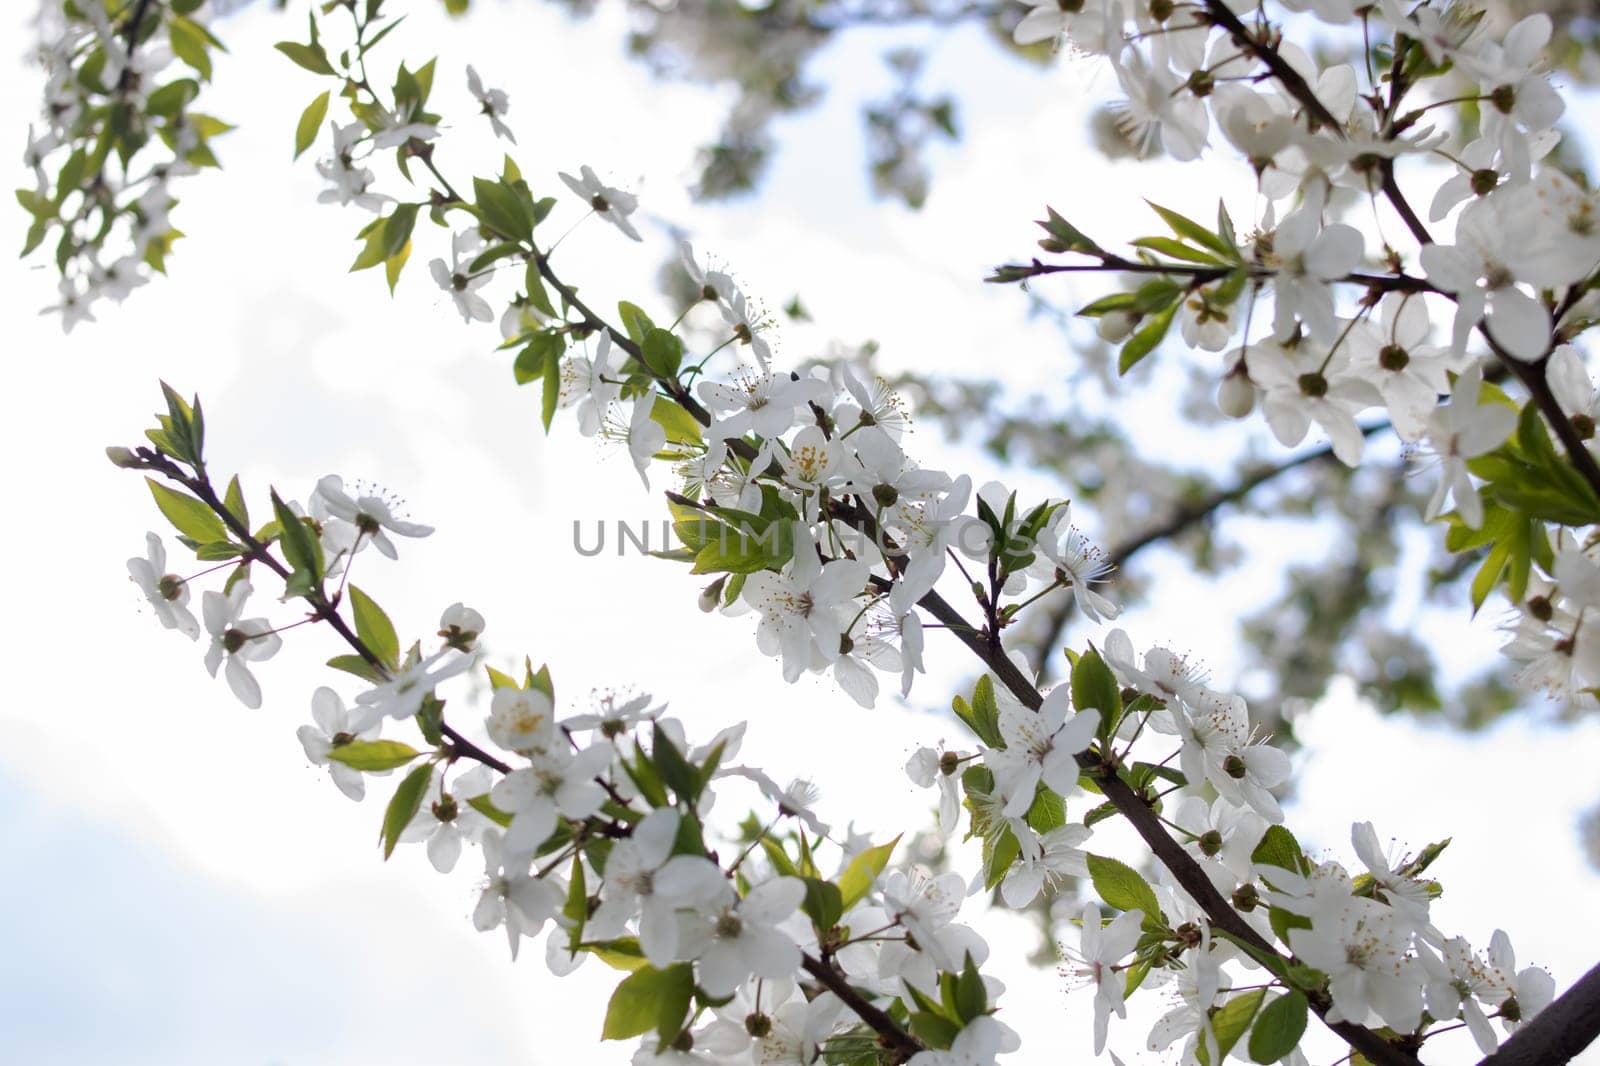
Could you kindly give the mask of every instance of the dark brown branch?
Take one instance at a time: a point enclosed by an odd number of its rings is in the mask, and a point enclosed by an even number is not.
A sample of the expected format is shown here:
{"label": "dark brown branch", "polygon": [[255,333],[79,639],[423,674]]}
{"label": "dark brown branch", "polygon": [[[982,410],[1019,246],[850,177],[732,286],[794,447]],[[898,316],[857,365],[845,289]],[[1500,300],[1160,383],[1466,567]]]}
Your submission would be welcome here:
{"label": "dark brown branch", "polygon": [[[217,495],[208,478],[202,474],[192,477],[186,474],[172,461],[148,448],[140,448],[135,451],[148,467],[185,486],[220,518],[243,546],[249,560],[261,562],[287,583],[292,572],[273,556],[266,545],[257,540],[244,523],[240,521]],[[320,589],[314,589],[304,597],[316,619],[326,622],[376,673],[387,679],[392,675],[384,661],[352,629]],[[507,775],[512,771],[510,766],[463,736],[447,724],[441,721],[441,734],[450,740],[454,757],[465,756]]]}
{"label": "dark brown branch", "polygon": [[1342,137],[1344,133],[1342,125],[1320,100],[1313,89],[1297,71],[1285,61],[1272,44],[1248,28],[1223,0],[1206,0],[1205,5],[1208,19],[1214,25],[1227,31],[1236,45],[1261,61],[1270,72],[1305,109],[1312,120],[1313,127],[1324,126],[1332,128]]}
{"label": "dark brown branch", "polygon": [[[1277,464],[1264,467],[1244,476],[1233,486],[1215,491],[1196,501],[1176,507],[1166,519],[1113,546],[1107,553],[1107,561],[1114,570],[1120,570],[1130,558],[1159,542],[1175,538],[1207,520],[1223,508],[1243,501],[1256,489],[1295,469],[1325,461],[1333,457],[1333,448],[1329,445],[1297,455]],[[1056,644],[1075,610],[1075,599],[1063,596],[1053,612],[1040,647],[1047,650]],[[1390,423],[1385,420],[1361,427],[1363,434],[1369,436],[1389,427]],[[1041,677],[1048,675],[1053,658],[1041,652]]]}
{"label": "dark brown branch", "polygon": [[[986,280],[995,283],[1011,283],[1035,277],[1065,273],[1121,273],[1182,276],[1190,278],[1193,285],[1198,286],[1220,280],[1241,267],[1175,263],[1154,263],[1130,260],[1107,253],[1098,263],[1080,264],[1047,264],[1034,257],[1029,264],[1003,264]],[[1355,284],[1377,292],[1434,293],[1440,292],[1425,279],[1399,272],[1394,274],[1377,274],[1354,272],[1336,280],[1341,283]],[[1246,268],[1251,279],[1262,281],[1275,277],[1278,272],[1267,267]]]}
{"label": "dark brown branch", "polygon": [[895,1055],[894,1062],[901,1063],[924,1049],[922,1044],[885,1012],[868,1001],[853,987],[835,967],[806,953],[802,958],[802,968],[837,997],[871,1029],[879,1035],[880,1043]]}
{"label": "dark brown branch", "polygon": [[1600,1037],[1600,965],[1596,965],[1542,1011],[1519,1029],[1495,1052],[1482,1060],[1479,1066],[1563,1066]]}

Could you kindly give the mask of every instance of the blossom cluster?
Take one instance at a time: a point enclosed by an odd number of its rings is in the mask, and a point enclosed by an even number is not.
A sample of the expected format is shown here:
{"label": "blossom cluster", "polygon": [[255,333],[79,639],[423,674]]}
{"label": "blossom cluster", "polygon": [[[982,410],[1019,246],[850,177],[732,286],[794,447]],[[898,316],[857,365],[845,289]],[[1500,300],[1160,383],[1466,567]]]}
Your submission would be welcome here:
{"label": "blossom cluster", "polygon": [[29,128],[23,162],[32,173],[33,185],[17,189],[18,200],[33,218],[22,254],[27,255],[53,237],[54,262],[60,272],[59,301],[43,312],[59,314],[65,331],[93,318],[93,305],[102,300],[120,302],[162,268],[177,233],[169,216],[176,203],[172,181],[218,164],[208,142],[231,127],[191,106],[211,74],[211,50],[221,48],[196,0],[166,4],[54,3],[41,4],[41,43],[36,57],[46,74],[40,126]]}
{"label": "blossom cluster", "polygon": [[[736,763],[743,723],[700,743],[647,697],[605,700],[595,713],[559,718],[549,671],[487,672],[494,689],[481,745],[446,724],[440,690],[481,665],[482,616],[458,603],[441,617],[438,647],[402,649],[383,611],[350,585],[353,630],[340,615],[352,557],[368,542],[393,557],[392,535],[426,535],[382,500],[326,477],[303,508],[274,497],[275,527],[257,540],[232,499],[219,500],[200,466],[199,418],[175,396],[150,449],[115,457],[173,480],[190,495],[156,500],[201,557],[267,562],[286,587],[357,650],[341,667],[367,684],[348,707],[332,688],[319,690],[301,742],[348,796],[364,793],[364,777],[411,765],[384,814],[385,848],[422,840],[435,867],[453,868],[467,843],[482,848],[486,879],[473,922],[519,940],[546,932],[546,962],[562,973],[592,954],[627,971],[608,1010],[607,1037],[644,1037],[637,1063],[812,1062],[862,1038],[916,1066],[988,1063],[1018,1043],[993,1006],[1003,987],[981,973],[989,947],[957,918],[964,899],[989,891],[1016,908],[1087,877],[1100,900],[1076,908],[1077,946],[1062,948],[1062,973],[1094,991],[1097,1054],[1132,990],[1171,986],[1177,1003],[1149,1035],[1150,1047],[1209,1063],[1246,1048],[1254,1061],[1304,1061],[1297,1048],[1311,1011],[1372,1062],[1400,1062],[1429,1038],[1464,1028],[1484,1051],[1552,1001],[1549,975],[1520,969],[1502,931],[1480,952],[1432,925],[1429,868],[1444,846],[1390,859],[1367,822],[1351,834],[1364,874],[1303,853],[1276,798],[1292,762],[1253,727],[1243,698],[1217,689],[1184,657],[1112,630],[1074,658],[1070,680],[1044,692],[1004,650],[1004,630],[1042,596],[1067,597],[1095,625],[1117,618],[1105,555],[1073,526],[1067,500],[1024,501],[1004,486],[921,466],[907,451],[904,403],[847,368],[785,371],[771,348],[771,323],[728,273],[682,253],[699,298],[667,329],[629,302],[608,322],[557,274],[535,231],[557,202],[536,197],[513,161],[462,198],[435,162],[438,120],[424,109],[433,65],[399,79],[391,109],[365,84],[336,140],[326,199],[388,211],[362,230],[364,266],[403,264],[420,203],[383,199],[355,151],[365,143],[423,161],[436,183],[428,202],[452,246],[429,270],[466,322],[494,321],[489,284],[523,266],[499,322],[519,383],[540,383],[545,424],[571,409],[580,435],[620,441],[646,485],[667,474],[678,560],[711,577],[701,607],[753,618],[756,649],[778,660],[785,680],[826,672],[859,705],[874,706],[886,676],[910,693],[936,625],[988,671],[955,712],[972,734],[970,750],[923,748],[906,765],[913,782],[938,790],[940,832],[980,841],[977,875],[889,868],[891,850],[821,822],[812,787]],[[1550,442],[1595,419],[1594,391],[1576,348],[1557,347],[1565,317],[1586,315],[1582,285],[1600,257],[1589,236],[1590,197],[1553,169],[1535,169],[1559,112],[1536,66],[1549,26],[1536,15],[1498,38],[1390,5],[1362,10],[1400,35],[1386,92],[1361,93],[1354,67],[1319,64],[1216,1],[1128,14],[1120,4],[1090,0],[1071,11],[1051,0],[1022,21],[1019,41],[1070,33],[1078,48],[1108,56],[1128,97],[1129,128],[1183,159],[1200,154],[1212,123],[1255,165],[1267,203],[1254,236],[1241,243],[1224,213],[1215,232],[1167,211],[1175,236],[1144,243],[1177,262],[1114,257],[1052,213],[1047,245],[1153,281],[1093,308],[1104,334],[1129,338],[1124,363],[1142,359],[1175,320],[1195,347],[1227,350],[1241,301],[1271,289],[1270,333],[1230,351],[1221,401],[1236,414],[1260,403],[1278,439],[1296,444],[1316,422],[1348,463],[1360,459],[1363,409],[1383,405],[1402,439],[1430,442],[1443,462],[1433,515],[1453,499],[1452,538],[1495,537],[1514,508],[1563,526],[1592,524],[1576,475]],[[1524,678],[1570,691],[1600,683],[1600,653],[1581,619],[1600,599],[1594,555],[1560,537],[1550,553],[1528,537],[1509,580],[1525,613],[1508,653],[1530,662]],[[1443,149],[1422,108],[1398,109],[1407,90],[1446,73],[1472,79],[1483,118],[1457,180],[1433,197],[1433,221],[1456,215],[1455,243],[1435,244],[1395,190],[1396,160]],[[262,699],[249,665],[277,651],[280,629],[244,613],[251,588],[241,569],[201,599],[209,666],[250,706]],[[1349,190],[1387,198],[1416,238],[1425,278],[1400,269],[1366,275],[1365,236],[1334,217]],[[187,590],[156,541],[128,567],[164,625],[198,637]],[[584,167],[560,177],[585,208],[636,240],[636,199]],[[1549,384],[1556,411],[1510,400],[1465,345],[1477,328],[1501,362]],[[1154,877],[1085,847],[1106,818],[1124,818],[1158,856]],[[754,783],[764,812],[720,842],[705,819],[720,788]],[[693,361],[676,327],[693,313],[721,343]],[[380,736],[390,722],[415,721],[431,752]],[[494,123],[507,103],[472,73],[468,84]],[[1432,344],[1432,307],[1454,306],[1449,340]],[[944,597],[958,588],[980,615],[970,622]],[[1356,17],[1337,2],[1314,8],[1329,23]],[[837,872],[823,876],[816,854],[837,847]],[[1353,312],[1338,286],[1363,293]]]}

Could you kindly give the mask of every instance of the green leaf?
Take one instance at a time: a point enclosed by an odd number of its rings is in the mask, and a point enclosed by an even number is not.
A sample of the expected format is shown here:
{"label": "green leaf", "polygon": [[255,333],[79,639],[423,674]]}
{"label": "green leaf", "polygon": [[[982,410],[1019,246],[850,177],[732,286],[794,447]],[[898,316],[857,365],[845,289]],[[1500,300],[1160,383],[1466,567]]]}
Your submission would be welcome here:
{"label": "green leaf", "polygon": [[965,955],[963,967],[955,982],[955,1005],[962,1021],[966,1023],[987,1012],[988,1006],[987,993],[981,976],[970,952]]}
{"label": "green leaf", "polygon": [[393,670],[398,665],[400,646],[394,626],[382,608],[363,591],[354,585],[349,585],[349,591],[357,634],[364,643],[387,665]]}
{"label": "green leaf", "polygon": [[695,770],[659,725],[653,725],[651,739],[651,757],[661,781],[675,793],[680,801],[692,804],[698,797],[697,788],[698,776]]}
{"label": "green leaf", "polygon": [[531,214],[516,191],[505,183],[474,177],[474,190],[480,222],[506,239],[522,242],[532,241],[533,223]]}
{"label": "green leaf", "polygon": [[646,313],[636,305],[622,300],[618,305],[619,316],[629,337],[637,344],[642,344],[649,331],[655,328],[654,324]]}
{"label": "green leaf", "polygon": [[401,834],[418,812],[432,776],[432,764],[424,764],[415,768],[405,777],[397,788],[384,814],[381,836],[385,861],[391,856]]}
{"label": "green leaf", "polygon": [[1233,252],[1228,243],[1217,234],[1196,222],[1177,212],[1161,206],[1147,200],[1148,205],[1159,214],[1177,236],[1187,239],[1224,257],[1231,257]]}
{"label": "green leaf", "polygon": [[327,112],[330,95],[330,91],[324,91],[311,101],[302,113],[296,127],[294,159],[302,154],[314,143]]}
{"label": "green leaf", "polygon": [[275,43],[275,48],[302,68],[314,73],[324,75],[335,75],[336,73],[321,45],[311,45],[288,41]]}
{"label": "green leaf", "polygon": [[674,378],[683,358],[683,344],[674,334],[666,330],[652,327],[646,330],[640,344],[641,352],[645,365],[660,378]]}
{"label": "green leaf", "polygon": [[248,528],[249,519],[247,506],[239,479],[236,474],[230,480],[224,496],[224,505],[229,512],[238,522],[242,526]]}
{"label": "green leaf", "polygon": [[503,828],[509,826],[513,816],[494,805],[487,795],[480,795],[467,798],[468,805]]}
{"label": "green leaf", "polygon": [[703,436],[699,422],[677,403],[659,395],[651,410],[650,417],[665,430],[669,442],[680,444],[697,445],[702,442]]}
{"label": "green leaf", "polygon": [[815,877],[804,877],[806,892],[800,908],[810,917],[819,937],[827,934],[837,925],[843,913],[842,893],[838,885]]}
{"label": "green leaf", "polygon": [[1508,562],[1512,550],[1511,541],[1507,538],[1496,543],[1486,555],[1472,581],[1470,589],[1473,614],[1477,613],[1497,583]]}
{"label": "green leaf", "polygon": [[991,677],[986,674],[976,682],[972,699],[972,713],[977,726],[976,731],[980,739],[990,746],[1003,746],[1003,741],[998,724],[999,709],[994,692],[994,684]]}
{"label": "green leaf", "polygon": [[385,260],[397,256],[409,242],[420,205],[416,203],[405,202],[398,204],[384,222],[382,249]]}
{"label": "green leaf", "polygon": [[603,1025],[602,1040],[628,1039],[656,1030],[664,1045],[676,1038],[688,1013],[694,989],[692,964],[678,963],[661,970],[649,965],[640,968],[619,983],[609,1002]]}
{"label": "green leaf", "polygon": [[[1266,994],[1266,989],[1256,989],[1233,997],[1225,1004],[1212,1012],[1212,1022],[1218,1045],[1219,1059],[1225,1059],[1239,1040],[1249,1029]],[[1204,1041],[1198,1048],[1198,1056],[1203,1066],[1211,1066]]]}
{"label": "green leaf", "polygon": [[375,684],[383,684],[387,679],[379,670],[361,656],[352,654],[346,654],[333,657],[326,662],[328,666],[354,675]]}
{"label": "green leaf", "polygon": [[1148,249],[1178,260],[1205,265],[1224,266],[1223,262],[1209,253],[1192,247],[1172,238],[1159,236],[1136,239],[1129,243],[1135,246]]}
{"label": "green leaf", "polygon": [[569,955],[576,956],[577,946],[581,943],[589,909],[586,884],[586,875],[581,855],[574,854],[572,870],[569,882],[569,889],[562,913],[572,924],[568,933]]}
{"label": "green leaf", "polygon": [[209,543],[228,540],[228,533],[222,521],[206,504],[195,498],[167,487],[147,477],[147,482],[158,507],[179,532],[201,543]]}
{"label": "green leaf", "polygon": [[[286,559],[298,575],[303,573],[312,585],[320,581],[323,573],[323,559],[319,541],[302,519],[291,511],[274,489],[271,495],[276,520],[279,526],[279,541]],[[296,591],[302,595],[310,589]]]}
{"label": "green leaf", "polygon": [[1271,825],[1267,830],[1251,855],[1252,864],[1274,866],[1296,873],[1304,873],[1307,868],[1302,849],[1292,832],[1281,825]]}
{"label": "green leaf", "polygon": [[647,961],[644,957],[637,938],[632,936],[603,941],[597,941],[581,944],[580,949],[593,954],[608,966],[626,972],[634,972],[646,967]]}
{"label": "green leaf", "polygon": [[525,659],[525,668],[526,676],[524,688],[541,692],[554,704],[556,697],[551,673],[547,664],[542,664],[538,670],[534,671],[531,666],[531,659]]}
{"label": "green leaf", "polygon": [[1091,854],[1086,859],[1096,893],[1109,905],[1123,911],[1140,910],[1146,921],[1159,921],[1162,913],[1152,888],[1136,870],[1117,859]]}
{"label": "green leaf", "polygon": [[521,385],[545,378],[550,354],[555,353],[559,376],[559,360],[566,344],[564,337],[557,332],[539,332],[528,336],[526,345],[518,354],[512,367],[516,384]]}
{"label": "green leaf", "polygon": [[544,429],[548,434],[559,403],[561,382],[559,349],[547,347],[544,356],[543,381],[541,403],[541,418]]}
{"label": "green leaf", "polygon": [[181,16],[172,16],[167,23],[170,43],[174,54],[195,70],[203,81],[210,81],[212,72],[212,65],[208,50],[210,44],[209,35],[194,22]]}
{"label": "green leaf", "polygon": [[1002,830],[997,838],[991,833],[984,834],[983,843],[985,878],[985,888],[990,891],[1001,882],[1009,872],[1012,864],[1020,853],[1020,844],[1013,830],[1008,826]]}
{"label": "green leaf", "polygon": [[422,753],[403,742],[391,740],[357,741],[333,747],[328,754],[329,759],[364,772],[373,772],[393,769],[408,763]]}
{"label": "green leaf", "polygon": [[1119,375],[1125,374],[1153,351],[1166,335],[1176,314],[1179,304],[1176,300],[1153,315],[1136,330],[1124,345],[1119,356]]}
{"label": "green leaf", "polygon": [[1252,1061],[1263,1064],[1275,1063],[1286,1056],[1296,1048],[1307,1026],[1308,1000],[1299,990],[1287,994],[1275,998],[1262,1009],[1253,1026],[1248,1045],[1249,1054]]}
{"label": "green leaf", "polygon": [[1047,219],[1036,222],[1050,234],[1050,239],[1039,242],[1046,250],[1056,252],[1076,252],[1091,255],[1104,255],[1103,250],[1095,243],[1051,208],[1047,206]]}
{"label": "green leaf", "polygon": [[[949,1048],[960,1031],[960,1026],[942,1015],[928,1011],[913,1011],[909,1017],[909,1024],[913,1034],[930,1047],[941,1050]],[[873,1062],[880,1061],[875,1056]]]}
{"label": "green leaf", "polygon": [[1114,734],[1121,717],[1122,709],[1121,691],[1114,675],[1092,644],[1074,663],[1071,673],[1071,693],[1073,706],[1080,711],[1093,709],[1099,712],[1098,736],[1105,742]]}
{"label": "green leaf", "polygon": [[896,836],[891,842],[862,851],[854,858],[838,878],[842,907],[845,912],[867,895],[876,879],[885,868],[901,836]]}

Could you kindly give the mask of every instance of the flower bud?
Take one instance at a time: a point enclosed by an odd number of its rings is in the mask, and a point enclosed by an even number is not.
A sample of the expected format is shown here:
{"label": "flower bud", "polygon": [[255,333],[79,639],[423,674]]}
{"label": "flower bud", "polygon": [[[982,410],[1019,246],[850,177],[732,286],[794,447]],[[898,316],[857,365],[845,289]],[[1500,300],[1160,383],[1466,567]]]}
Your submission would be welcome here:
{"label": "flower bud", "polygon": [[1253,910],[1260,902],[1258,890],[1252,884],[1243,884],[1232,895],[1232,904],[1237,910],[1247,913]]}
{"label": "flower bud", "polygon": [[703,589],[698,598],[698,606],[702,612],[710,613],[716,610],[721,600],[727,579],[725,575],[718,578]]}
{"label": "flower bud", "polygon": [[1138,322],[1138,316],[1132,313],[1123,311],[1112,311],[1098,317],[1096,326],[1099,337],[1110,343],[1118,343],[1131,334]]}
{"label": "flower bud", "polygon": [[138,468],[141,464],[139,459],[131,449],[120,446],[112,446],[105,449],[107,457],[113,464],[121,468],[128,469]]}
{"label": "flower bud", "polygon": [[1249,415],[1254,406],[1257,391],[1245,373],[1229,373],[1220,383],[1217,396],[1217,404],[1222,413],[1231,418],[1241,419]]}

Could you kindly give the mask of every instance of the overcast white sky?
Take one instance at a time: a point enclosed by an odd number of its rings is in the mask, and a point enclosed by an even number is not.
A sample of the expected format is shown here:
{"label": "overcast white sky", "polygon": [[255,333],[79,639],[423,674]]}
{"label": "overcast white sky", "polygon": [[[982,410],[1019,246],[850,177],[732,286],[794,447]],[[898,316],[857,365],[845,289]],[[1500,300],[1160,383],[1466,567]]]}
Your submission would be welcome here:
{"label": "overcast white sky", "polygon": [[[305,761],[294,735],[332,645],[305,631],[260,672],[267,704],[248,712],[201,669],[201,649],[158,627],[125,577],[124,562],[160,522],[139,479],[106,464],[103,446],[134,440],[156,406],[158,376],[206,400],[213,470],[239,469],[257,507],[269,483],[300,498],[327,471],[384,482],[439,533],[403,547],[398,566],[364,555],[357,577],[407,632],[428,633],[441,607],[462,599],[486,613],[495,650],[549,661],[569,709],[595,686],[646,685],[702,733],[750,716],[745,758],[780,776],[816,774],[828,817],[889,835],[927,823],[926,803],[897,772],[909,750],[955,732],[936,713],[969,666],[948,654],[913,706],[861,711],[820,680],[786,687],[741,620],[702,616],[679,568],[637,556],[582,558],[571,549],[571,522],[656,516],[624,455],[599,455],[566,424],[544,440],[535,392],[517,391],[491,331],[465,329],[417,261],[392,302],[375,275],[345,275],[361,215],[316,204],[311,162],[289,163],[294,116],[319,87],[269,48],[302,23],[251,10],[218,29],[232,48],[207,107],[241,127],[218,146],[227,170],[184,182],[172,274],[68,337],[34,311],[54,298],[50,273],[23,263],[0,294],[12,332],[4,397],[11,507],[0,533],[12,606],[3,623],[12,676],[0,708],[0,1061],[34,1064],[616,1063],[632,1048],[595,1042],[613,974],[596,965],[558,982],[534,953],[512,966],[501,937],[475,934],[468,921],[478,870],[473,852],[451,878],[437,876],[414,847],[384,865],[372,845],[384,795],[350,805]],[[783,147],[761,196],[729,206],[693,206],[682,192],[694,150],[721,119],[720,100],[704,90],[655,83],[623,58],[619,18],[571,25],[544,4],[484,4],[469,22],[448,24],[423,2],[384,55],[441,59],[436,99],[449,116],[469,120],[463,64],[510,90],[521,164],[538,187],[583,162],[637,188],[649,211],[686,229],[776,307],[798,290],[824,329],[788,337],[781,356],[798,361],[822,335],[883,341],[887,366],[999,374],[1018,388],[1058,388],[1072,357],[1051,325],[1024,322],[1019,293],[977,283],[988,265],[1027,250],[1042,202],[1086,204],[1113,234],[1147,194],[1206,216],[1231,171],[1105,164],[1081,142],[1086,73],[1069,67],[1047,77],[1006,64],[975,34],[953,36],[935,52],[931,77],[964,84],[966,143],[940,158],[932,199],[920,215],[874,202],[865,186],[855,99],[882,88],[881,35],[829,52],[818,76],[849,87],[816,112],[782,125]],[[1553,728],[1539,710],[1472,738],[1375,714],[1342,697],[1304,721],[1303,783],[1289,819],[1302,840],[1343,853],[1354,818],[1415,846],[1452,833],[1437,922],[1481,944],[1499,923],[1564,985],[1600,956],[1590,921],[1600,884],[1575,847],[1573,815],[1592,798],[1600,724]],[[1006,1017],[1026,1038],[1021,1064],[1087,1058],[1086,1003],[1020,961],[1033,942],[1018,921],[980,916],[1007,982]],[[1174,573],[1162,603],[1127,620],[1136,642],[1163,640],[1196,650],[1225,679],[1239,662],[1217,617],[1250,607],[1260,583],[1232,578],[1215,588]],[[650,305],[655,268],[670,246],[658,227],[641,250],[591,222],[562,246],[565,269],[603,304],[625,297]],[[12,59],[0,72],[0,125],[18,144],[37,103],[37,77]],[[963,463],[980,481],[1001,471],[921,434],[909,446],[929,461]],[[1142,1026],[1115,1026],[1111,1044],[1130,1062],[1145,1061]],[[0,245],[21,246],[22,215],[0,211]],[[1460,638],[1474,656],[1494,646],[1491,619]],[[476,155],[446,167],[488,166],[495,148],[472,126]],[[19,4],[10,6],[5,41],[26,40]]]}

